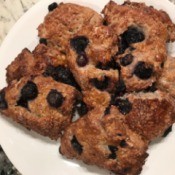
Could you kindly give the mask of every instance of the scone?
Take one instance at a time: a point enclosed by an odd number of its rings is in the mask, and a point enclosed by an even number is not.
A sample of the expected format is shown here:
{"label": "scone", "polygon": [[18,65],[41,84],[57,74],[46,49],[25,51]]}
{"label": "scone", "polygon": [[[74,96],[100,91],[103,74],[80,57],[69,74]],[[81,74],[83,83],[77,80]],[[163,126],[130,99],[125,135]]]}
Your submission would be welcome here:
{"label": "scone", "polygon": [[155,90],[155,92],[148,92],[144,93],[144,92],[125,94],[125,95],[121,97],[117,97],[113,100],[112,104],[116,106],[125,119],[126,123],[129,127],[131,129],[138,134],[149,141],[151,141],[163,135],[166,130],[175,122],[175,111],[174,109],[175,103],[174,99],[171,98],[169,94],[166,93],[159,90]]}
{"label": "scone", "polygon": [[61,139],[60,153],[67,157],[71,159],[75,158],[81,160],[86,163],[96,165],[100,167],[104,168],[121,175],[138,175],[140,172],[147,156],[146,149],[147,151],[147,142],[141,139],[141,137],[130,130],[123,120],[123,116],[121,116],[117,109],[112,106],[110,110],[110,114],[104,114],[104,108],[100,107],[101,108],[96,108],[90,112],[85,116],[72,124],[65,130],[64,134]]}
{"label": "scone", "polygon": [[106,25],[112,28],[117,36],[119,36],[119,50],[116,54],[115,59],[121,66],[120,74],[126,85],[128,91],[135,91],[142,90],[153,84],[156,80],[157,76],[159,76],[162,70],[162,66],[165,61],[167,57],[166,42],[175,39],[174,35],[174,31],[175,27],[171,20],[169,19],[168,15],[164,12],[153,9],[153,7],[148,7],[144,4],[136,3],[132,3],[128,1],[121,5],[119,5],[112,1],[110,1],[106,6],[103,11],[104,16]]}
{"label": "scone", "polygon": [[30,77],[23,77],[18,81],[14,81],[7,87],[0,91],[0,111],[1,113],[19,123],[28,129],[33,130],[44,136],[48,136],[52,139],[57,139],[60,135],[63,130],[70,124],[74,109],[74,105],[79,94],[77,90],[71,86],[61,83],[55,81],[50,77],[46,78],[42,76],[39,76],[34,78]]}
{"label": "scone", "polygon": [[59,50],[64,53],[66,53],[67,48],[70,38],[76,33],[80,30],[85,28],[90,25],[93,26],[97,26],[102,23],[102,16],[93,10],[87,7],[85,7],[78,5],[70,3],[62,3],[58,4],[54,3],[49,6],[49,14],[45,17],[44,21],[38,28],[38,34],[40,38],[44,38],[47,41],[48,45],[54,46],[55,47]]}
{"label": "scone", "polygon": [[75,80],[73,75],[69,68],[68,68],[66,56],[60,53],[57,48],[46,46],[48,45],[42,44],[38,44],[34,50],[35,51],[31,52],[27,49],[23,49],[22,51],[15,59],[7,68],[7,72],[6,74],[7,78],[7,82],[9,83],[14,80],[18,80],[24,76],[30,76],[28,75],[35,76],[43,74],[46,77],[50,76],[51,77],[55,80],[75,87],[80,90],[79,86]]}
{"label": "scone", "polygon": [[81,88],[85,91],[90,90],[94,87],[100,91],[106,91],[113,92],[115,89],[115,87],[119,80],[118,65],[113,58],[118,49],[117,44],[117,37],[114,36],[112,30],[108,27],[102,25],[97,27],[88,27],[88,26],[84,29],[75,34],[70,40],[69,45],[69,49],[67,57],[68,64],[76,79]]}
{"label": "scone", "polygon": [[43,73],[47,66],[51,65],[56,67],[57,66],[67,66],[66,57],[61,54],[58,50],[53,47],[48,47],[47,45],[43,44],[38,44],[34,50],[32,52],[26,48],[22,50],[22,51],[7,68],[7,75],[6,73],[7,78],[7,82],[9,83],[14,80],[17,79],[18,81],[21,77],[31,75],[38,75]]}

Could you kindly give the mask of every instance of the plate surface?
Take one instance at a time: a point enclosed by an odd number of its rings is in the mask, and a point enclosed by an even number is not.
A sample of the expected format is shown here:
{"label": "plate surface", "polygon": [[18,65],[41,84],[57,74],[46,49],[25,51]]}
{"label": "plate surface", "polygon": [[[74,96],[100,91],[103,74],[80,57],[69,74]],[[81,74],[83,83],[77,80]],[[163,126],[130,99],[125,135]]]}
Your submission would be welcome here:
{"label": "plate surface", "polygon": [[[57,175],[55,174],[64,175],[109,175],[109,172],[95,167],[96,166],[89,166],[77,161],[68,160],[61,157],[58,152],[59,143],[50,140],[35,133],[25,129],[19,125],[4,117],[0,117],[0,143],[9,158],[18,170],[24,175]],[[33,49],[36,45],[38,41],[37,34],[37,26],[43,21],[44,17],[47,13],[47,6],[54,1],[52,0],[42,0],[31,9],[18,21],[4,41],[0,49],[0,88],[2,88],[6,85],[5,78],[5,69],[21,50],[26,46],[30,49]],[[149,151],[150,156],[148,158],[141,175],[175,175],[175,168],[174,164],[175,160],[175,129],[164,139],[158,140],[156,144],[154,143],[150,146]],[[175,23],[175,16],[173,20],[175,10],[175,6],[167,0],[134,0],[138,2],[146,2],[146,4],[155,6],[156,8],[166,10]],[[109,0],[64,0],[64,2],[71,2],[90,7],[100,12],[108,1]],[[175,45],[171,43],[170,52],[175,55]],[[116,0],[116,2],[120,3],[124,2],[121,0]]]}

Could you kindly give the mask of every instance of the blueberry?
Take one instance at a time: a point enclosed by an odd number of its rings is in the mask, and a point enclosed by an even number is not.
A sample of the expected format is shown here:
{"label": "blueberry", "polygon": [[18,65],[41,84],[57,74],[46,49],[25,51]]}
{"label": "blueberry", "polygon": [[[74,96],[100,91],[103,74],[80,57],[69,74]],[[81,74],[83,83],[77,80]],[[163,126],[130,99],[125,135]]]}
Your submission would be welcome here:
{"label": "blueberry", "polygon": [[118,62],[115,61],[114,57],[112,57],[110,62],[108,64],[109,67],[115,70],[116,70],[120,71],[121,69],[121,67]]}
{"label": "blueberry", "polygon": [[111,68],[107,65],[102,63],[103,62],[98,62],[98,65],[97,63],[96,68],[103,70],[109,70]]}
{"label": "blueberry", "polygon": [[36,85],[36,84],[31,81],[28,81],[23,87],[21,90],[21,98],[24,100],[32,100],[36,98],[38,94],[38,89]]}
{"label": "blueberry", "polygon": [[103,20],[103,24],[104,26],[108,26],[108,24],[107,20]]}
{"label": "blueberry", "polygon": [[129,45],[126,40],[122,37],[119,39],[118,45],[118,49],[119,49],[117,53],[117,55],[123,54],[128,47],[129,49]]}
{"label": "blueberry", "polygon": [[120,65],[116,62],[114,58],[112,56],[111,60],[112,61],[110,61],[105,64],[104,64],[101,62],[99,62],[96,66],[96,68],[103,70],[115,69],[120,70],[121,69]]}
{"label": "blueberry", "polygon": [[57,8],[58,6],[59,5],[55,2],[51,4],[48,6],[49,13],[50,12]]}
{"label": "blueberry", "polygon": [[81,155],[83,151],[83,147],[78,141],[76,137],[77,136],[73,136],[72,140],[71,141],[72,146],[75,151],[80,155]]}
{"label": "blueberry", "polygon": [[145,93],[150,92],[155,92],[157,90],[156,83],[153,83],[151,86],[144,90]]}
{"label": "blueberry", "polygon": [[47,101],[51,107],[57,108],[61,106],[63,104],[64,98],[61,93],[54,89],[52,89],[47,96]]}
{"label": "blueberry", "polygon": [[115,101],[115,106],[117,106],[120,112],[124,115],[128,114],[132,109],[132,104],[128,101],[130,100],[126,99],[116,98]]}
{"label": "blueberry", "polygon": [[79,90],[81,91],[81,88],[80,87],[75,80],[71,71],[67,68],[63,66],[59,66],[55,67],[51,65],[49,66],[48,66],[43,74],[43,75],[47,77],[47,76],[51,76],[55,81],[61,82],[75,87]]}
{"label": "blueberry", "polygon": [[134,73],[135,75],[141,79],[145,80],[150,78],[152,76],[153,72],[152,66],[146,64],[145,62],[141,61],[139,62],[138,63],[135,68]]}
{"label": "blueberry", "polygon": [[88,59],[85,53],[83,52],[79,54],[76,61],[78,65],[78,66],[83,67],[87,65],[88,63]]}
{"label": "blueberry", "polygon": [[110,112],[111,106],[109,105],[105,110],[104,115],[106,115],[110,114]]}
{"label": "blueberry", "polygon": [[121,78],[117,83],[115,89],[115,97],[118,96],[119,96],[123,95],[126,91],[126,86],[123,80]]}
{"label": "blueberry", "polygon": [[77,36],[75,37],[70,40],[70,44],[73,49],[79,54],[85,51],[86,48],[89,43],[88,37],[87,39],[85,36]]}
{"label": "blueberry", "polygon": [[134,58],[132,54],[128,54],[126,55],[120,59],[120,64],[123,66],[127,66],[133,62],[133,58]]}
{"label": "blueberry", "polygon": [[126,147],[127,145],[126,141],[125,140],[121,140],[120,145],[120,147]]}
{"label": "blueberry", "polygon": [[17,102],[17,106],[20,106],[25,108],[28,109],[28,101],[22,98],[20,98]]}
{"label": "blueberry", "polygon": [[5,99],[5,91],[3,90],[1,91],[0,92],[0,110],[4,110],[8,108],[8,105]]}
{"label": "blueberry", "polygon": [[109,84],[109,78],[105,76],[103,80],[101,80],[101,81],[96,78],[90,80],[90,81],[96,88],[100,90],[104,90],[107,89],[107,88]]}
{"label": "blueberry", "polygon": [[47,39],[43,38],[40,38],[39,43],[40,41],[40,45],[41,44],[47,45]]}
{"label": "blueberry", "polygon": [[162,137],[166,137],[171,131],[172,133],[172,126],[170,126],[164,133]]}
{"label": "blueberry", "polygon": [[123,33],[122,36],[123,41],[125,41],[128,45],[134,43],[142,42],[145,38],[145,37],[142,31],[141,32],[138,28],[134,27],[129,27],[128,30]]}
{"label": "blueberry", "polygon": [[108,147],[111,153],[108,157],[110,159],[116,159],[117,157],[116,153],[118,150],[118,148],[116,146],[108,145]]}
{"label": "blueberry", "polygon": [[83,115],[87,114],[88,110],[88,108],[86,104],[82,101],[78,101],[76,105],[76,109],[78,113],[80,116],[85,116]]}

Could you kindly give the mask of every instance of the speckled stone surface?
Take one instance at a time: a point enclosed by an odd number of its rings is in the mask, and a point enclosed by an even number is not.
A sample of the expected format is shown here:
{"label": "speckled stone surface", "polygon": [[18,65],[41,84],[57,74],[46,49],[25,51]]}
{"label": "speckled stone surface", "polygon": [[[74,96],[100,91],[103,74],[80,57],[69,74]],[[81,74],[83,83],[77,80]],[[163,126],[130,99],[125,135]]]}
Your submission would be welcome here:
{"label": "speckled stone surface", "polygon": [[[32,6],[37,2],[40,0],[0,0],[0,45],[11,28],[20,17]],[[0,148],[0,175],[20,175],[20,174],[11,163],[6,156],[1,147]],[[175,4],[175,0],[169,0],[171,1]]]}

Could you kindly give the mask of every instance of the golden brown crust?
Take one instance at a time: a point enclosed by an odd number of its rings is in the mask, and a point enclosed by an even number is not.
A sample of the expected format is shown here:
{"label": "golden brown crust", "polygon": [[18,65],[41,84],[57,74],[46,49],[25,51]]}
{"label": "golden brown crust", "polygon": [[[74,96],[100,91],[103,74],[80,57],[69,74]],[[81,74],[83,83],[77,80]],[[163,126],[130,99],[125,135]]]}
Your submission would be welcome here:
{"label": "golden brown crust", "polygon": [[82,92],[83,96],[83,100],[87,105],[90,109],[101,106],[101,107],[106,108],[110,105],[111,97],[109,93],[104,91],[102,92],[94,88],[92,88],[92,89],[88,91],[84,91]]}
{"label": "golden brown crust", "polygon": [[[40,76],[34,78],[26,77],[21,78],[20,81],[13,81],[5,90],[5,99],[8,105],[8,109],[1,110],[1,113],[8,117],[12,118],[15,121],[21,124],[28,129],[34,130],[35,131],[42,135],[50,137],[52,139],[57,139],[60,135],[62,130],[69,125],[71,121],[74,104],[79,93],[72,87],[55,81],[51,78],[47,78]],[[38,89],[38,94],[36,98],[32,100],[28,101],[28,109],[17,104],[17,102],[20,98],[21,94],[21,90],[28,81],[31,81],[35,83]],[[51,107],[47,101],[47,97],[49,93],[52,89],[59,91],[64,97],[64,101],[61,107],[57,108]]]}
{"label": "golden brown crust", "polygon": [[139,174],[141,170],[147,156],[146,152],[147,146],[147,142],[143,141],[140,136],[132,132],[122,120],[123,117],[120,114],[117,109],[112,107],[109,115],[104,115],[104,108],[97,108],[90,112],[84,117],[80,119],[76,122],[72,124],[69,128],[67,128],[61,140],[60,152],[64,155],[69,158],[75,158],[79,159],[88,164],[94,164],[114,172],[121,175],[135,175]]}
{"label": "golden brown crust", "polygon": [[[125,53],[116,57],[116,60],[120,61],[121,57],[123,57],[127,54],[133,54],[133,62],[129,65],[125,66],[121,66],[121,75],[126,84],[128,91],[140,90],[144,89],[149,86],[156,81],[156,77],[160,74],[162,70],[161,65],[166,59],[167,55],[166,46],[166,40],[168,39],[168,35],[167,26],[163,22],[159,20],[155,20],[158,11],[154,10],[150,10],[157,13],[152,15],[152,14],[148,9],[148,12],[144,9],[147,9],[143,4],[139,5],[144,8],[138,8],[133,5],[132,9],[132,3],[128,5],[127,3],[123,5],[119,5],[112,1],[110,1],[106,6],[103,11],[104,16],[107,23],[109,27],[113,28],[115,34],[121,37],[123,33],[131,27],[133,27],[140,31],[142,31],[145,37],[145,39],[140,42],[130,44],[130,47],[134,48],[134,50],[126,49]],[[153,72],[151,77],[146,79],[142,79],[134,74],[135,69],[137,65],[138,61],[144,62],[152,68]]]}
{"label": "golden brown crust", "polygon": [[43,44],[38,44],[40,45],[37,45],[33,52],[31,52],[27,49],[23,49],[22,51],[8,67],[6,68],[7,72],[6,74],[7,78],[7,82],[9,83],[14,80],[17,79],[18,81],[21,77],[26,76],[33,75],[33,76],[42,74],[48,65],[59,66],[57,65],[62,65],[66,67],[67,67],[67,63],[65,55],[61,54],[57,49],[53,47],[49,47]]}
{"label": "golden brown crust", "polygon": [[72,37],[75,38],[81,36],[82,36],[86,37],[89,41],[89,43],[85,49],[85,55],[87,56],[88,62],[85,66],[82,67],[77,64],[77,60],[80,53],[76,53],[75,49],[69,44],[69,50],[67,58],[68,62],[68,64],[75,77],[75,78],[83,90],[89,90],[93,88],[94,86],[92,82],[91,81],[92,79],[96,79],[99,81],[103,81],[106,77],[110,80],[106,83],[108,83],[108,87],[103,90],[111,91],[109,92],[114,91],[116,82],[118,81],[118,70],[109,67],[109,70],[105,70],[97,67],[98,64],[107,64],[111,61],[112,57],[117,51],[118,50],[117,45],[117,38],[113,35],[112,30],[108,27],[104,26],[100,25],[102,26],[94,27],[87,27],[76,34]]}
{"label": "golden brown crust", "polygon": [[127,94],[123,97],[128,99],[132,105],[132,109],[130,113],[125,116],[127,125],[135,132],[142,136],[149,141],[151,141],[158,137],[161,137],[168,127],[169,128],[175,121],[174,100],[166,93],[165,93],[158,90],[152,93],[151,92],[147,93],[141,93]]}
{"label": "golden brown crust", "polygon": [[140,3],[127,1],[123,4],[126,5],[132,8],[136,8],[138,10],[142,10],[143,13],[147,15],[148,14],[153,18],[154,18],[155,21],[159,21],[162,22],[163,25],[165,25],[168,33],[167,41],[174,41],[175,39],[175,25],[172,21],[169,16],[166,12],[162,10],[158,10],[154,8],[151,6],[146,6],[146,4],[144,3]]}
{"label": "golden brown crust", "polygon": [[48,39],[48,44],[50,45],[54,45],[58,49],[64,52],[66,52],[69,40],[72,36],[80,30],[85,28],[89,25],[93,25],[92,26],[101,24],[102,22],[102,17],[98,13],[91,9],[90,8],[70,3],[60,3],[56,9],[48,14],[45,18],[43,23],[38,27],[39,34],[38,34],[40,38],[44,38]]}

